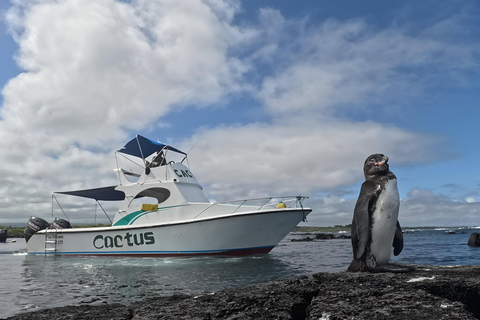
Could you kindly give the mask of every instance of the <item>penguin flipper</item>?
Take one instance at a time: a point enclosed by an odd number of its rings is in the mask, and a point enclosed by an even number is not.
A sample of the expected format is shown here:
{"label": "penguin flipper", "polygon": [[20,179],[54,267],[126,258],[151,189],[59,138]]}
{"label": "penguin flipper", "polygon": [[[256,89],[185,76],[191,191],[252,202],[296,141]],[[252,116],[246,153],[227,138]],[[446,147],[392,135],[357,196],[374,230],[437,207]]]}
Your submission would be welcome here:
{"label": "penguin flipper", "polygon": [[369,183],[365,182],[362,185],[359,197],[356,204],[354,211],[354,215],[352,225],[352,242],[354,250],[354,254],[355,258],[361,258],[365,252],[369,241],[370,235],[370,202],[373,197],[373,187]]}
{"label": "penguin flipper", "polygon": [[402,252],[403,248],[403,235],[399,222],[397,221],[396,231],[395,231],[393,243],[394,251],[394,255],[397,256]]}

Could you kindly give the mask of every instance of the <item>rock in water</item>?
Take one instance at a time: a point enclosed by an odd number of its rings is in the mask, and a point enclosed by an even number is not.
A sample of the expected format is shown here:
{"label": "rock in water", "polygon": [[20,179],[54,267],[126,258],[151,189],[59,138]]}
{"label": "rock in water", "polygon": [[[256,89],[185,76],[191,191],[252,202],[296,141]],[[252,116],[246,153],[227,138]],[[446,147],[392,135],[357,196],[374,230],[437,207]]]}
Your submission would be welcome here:
{"label": "rock in water", "polygon": [[6,242],[6,240],[8,236],[8,231],[5,229],[0,229],[0,242]]}
{"label": "rock in water", "polygon": [[468,245],[474,247],[480,247],[480,234],[478,233],[472,233],[468,241]]}

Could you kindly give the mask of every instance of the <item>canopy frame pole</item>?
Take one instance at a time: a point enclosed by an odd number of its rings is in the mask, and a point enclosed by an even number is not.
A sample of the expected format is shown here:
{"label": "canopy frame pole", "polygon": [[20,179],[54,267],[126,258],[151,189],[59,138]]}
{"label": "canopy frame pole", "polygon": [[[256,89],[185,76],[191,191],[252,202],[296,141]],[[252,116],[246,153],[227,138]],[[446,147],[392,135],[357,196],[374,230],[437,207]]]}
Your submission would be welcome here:
{"label": "canopy frame pole", "polygon": [[[139,167],[143,169],[142,166],[137,163],[131,159],[124,155],[120,152],[116,151],[115,153],[117,156],[117,154],[121,156],[125,159],[131,162]],[[117,166],[119,169],[118,163]]]}
{"label": "canopy frame pole", "polygon": [[144,161],[145,168],[147,167],[146,160],[143,154],[143,150],[142,150],[140,142],[138,137],[140,136],[138,135],[137,134],[136,138],[140,153],[142,157],[143,163]]}
{"label": "canopy frame pole", "polygon": [[54,215],[53,211],[55,210],[53,208],[54,204],[53,200],[54,194],[52,193],[51,208],[51,212],[52,218],[53,220]]}
{"label": "canopy frame pole", "polygon": [[101,208],[110,222],[111,224],[112,222],[112,221],[101,204],[98,200],[96,200],[96,204],[97,202],[98,204]]}
{"label": "canopy frame pole", "polygon": [[[70,220],[63,209],[55,195],[56,194],[52,194],[52,199],[56,199],[55,200],[56,202],[63,213],[69,222]],[[53,216],[53,200],[52,201],[52,218]]]}
{"label": "canopy frame pole", "polygon": [[[117,155],[117,152],[116,151],[114,152],[115,156],[116,166],[118,171],[122,170],[121,169],[119,166]],[[122,183],[120,175],[120,173],[117,174],[119,181],[120,186]]]}

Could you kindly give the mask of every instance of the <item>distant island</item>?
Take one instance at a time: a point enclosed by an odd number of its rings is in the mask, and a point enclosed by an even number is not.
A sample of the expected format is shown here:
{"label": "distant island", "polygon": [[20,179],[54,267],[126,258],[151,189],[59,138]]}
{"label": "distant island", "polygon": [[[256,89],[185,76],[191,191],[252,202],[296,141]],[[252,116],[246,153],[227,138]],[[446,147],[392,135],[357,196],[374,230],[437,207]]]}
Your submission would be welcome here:
{"label": "distant island", "polygon": [[[298,226],[293,229],[292,232],[299,233],[312,233],[316,232],[322,233],[326,233],[351,232],[351,224],[347,225],[339,225],[323,227],[313,226]],[[0,229],[8,229],[8,238],[23,238],[24,227],[4,226],[0,225]],[[447,229],[466,228],[470,227],[460,227],[462,226],[450,227],[428,226],[426,227],[402,227],[403,231],[406,231],[420,229],[434,229],[443,228]],[[100,224],[95,224],[93,225],[74,225],[73,228],[80,227],[107,227],[110,225]]]}
{"label": "distant island", "polygon": [[293,229],[292,232],[304,233],[317,232],[330,232],[334,233],[339,232],[350,232],[351,230],[351,224],[347,225],[338,225],[325,227],[307,226],[298,226]]}
{"label": "distant island", "polygon": [[[7,230],[8,234],[8,238],[22,238],[24,237],[24,233],[25,227],[11,226],[13,225],[7,226],[0,225],[0,230],[2,229]],[[111,225],[99,224],[90,225],[76,225],[72,226],[75,228],[84,227],[82,228],[89,227],[108,227]]]}
{"label": "distant island", "polygon": [[[332,227],[330,226],[326,227],[308,226],[298,226],[293,229],[292,232],[303,233],[322,232],[326,233],[327,232],[335,233],[342,232],[351,232],[351,224],[347,225],[336,225]],[[408,231],[423,229],[421,230],[448,229],[463,229],[474,228],[476,227],[460,226],[423,226],[421,227],[402,227],[403,232]]]}

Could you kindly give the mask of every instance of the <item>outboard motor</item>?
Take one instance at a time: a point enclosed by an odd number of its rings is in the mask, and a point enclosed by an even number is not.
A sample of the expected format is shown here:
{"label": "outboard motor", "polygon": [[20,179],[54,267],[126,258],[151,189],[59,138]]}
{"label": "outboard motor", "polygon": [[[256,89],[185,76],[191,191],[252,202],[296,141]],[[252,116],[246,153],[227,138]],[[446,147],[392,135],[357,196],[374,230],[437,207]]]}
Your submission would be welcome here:
{"label": "outboard motor", "polygon": [[6,242],[6,240],[8,236],[8,230],[6,229],[0,229],[0,242]]}
{"label": "outboard motor", "polygon": [[24,236],[27,243],[29,239],[30,239],[32,235],[41,230],[47,229],[49,227],[49,223],[43,219],[35,217],[31,217],[26,226],[24,232]]}
{"label": "outboard motor", "polygon": [[64,219],[58,218],[56,217],[53,222],[52,227],[56,229],[63,229],[72,228],[72,226],[69,221],[68,221]]}

